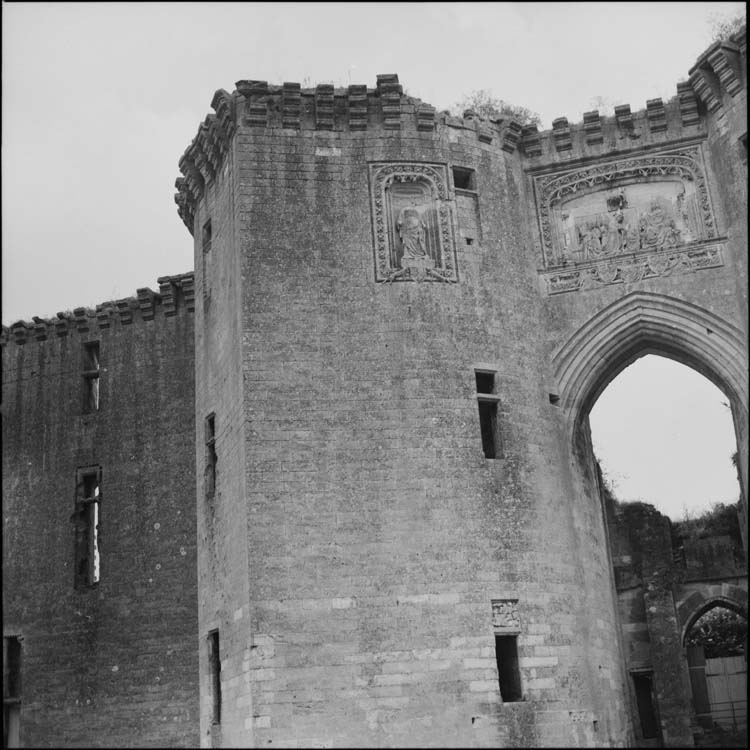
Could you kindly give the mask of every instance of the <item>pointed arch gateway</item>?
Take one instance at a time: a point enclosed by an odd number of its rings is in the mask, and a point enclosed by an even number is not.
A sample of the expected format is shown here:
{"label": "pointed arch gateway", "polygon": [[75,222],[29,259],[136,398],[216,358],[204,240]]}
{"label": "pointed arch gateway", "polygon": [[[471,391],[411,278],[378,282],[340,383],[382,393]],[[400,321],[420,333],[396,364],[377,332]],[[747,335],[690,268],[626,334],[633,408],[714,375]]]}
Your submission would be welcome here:
{"label": "pointed arch gateway", "polygon": [[[553,355],[553,370],[571,440],[598,397],[610,382],[626,367],[639,358],[650,353],[669,357],[698,371],[720,388],[729,398],[734,418],[738,448],[743,452],[747,444],[748,386],[748,354],[745,336],[738,327],[702,307],[667,295],[641,291],[628,294],[600,311],[572,335]],[[743,476],[743,490],[748,478]]]}

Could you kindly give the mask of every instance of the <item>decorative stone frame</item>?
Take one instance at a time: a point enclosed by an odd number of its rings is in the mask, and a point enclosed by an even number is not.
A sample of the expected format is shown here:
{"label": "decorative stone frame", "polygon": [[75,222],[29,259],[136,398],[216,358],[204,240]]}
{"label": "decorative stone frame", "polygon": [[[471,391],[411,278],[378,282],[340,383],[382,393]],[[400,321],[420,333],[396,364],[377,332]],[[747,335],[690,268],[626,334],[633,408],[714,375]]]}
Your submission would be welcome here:
{"label": "decorative stone frame", "polygon": [[[691,145],[654,154],[644,154],[554,173],[535,176],[533,180],[542,251],[540,272],[548,294],[588,289],[615,283],[629,283],[657,276],[665,276],[723,265],[722,247],[718,240],[700,145]],[[655,184],[677,182],[690,185],[695,203],[696,236],[681,244],[668,247],[635,248],[583,260],[573,259],[564,250],[559,223],[563,205],[577,197],[651,183]]]}
{"label": "decorative stone frame", "polygon": [[[373,226],[375,282],[402,281],[438,281],[456,283],[458,279],[456,252],[451,213],[451,195],[449,191],[446,165],[431,163],[369,163],[369,181]],[[424,219],[426,253],[424,258],[406,258],[398,233],[398,206],[404,204],[408,197],[406,191],[410,186],[413,197],[412,202],[414,210]],[[393,188],[404,184],[404,195],[399,197]]]}

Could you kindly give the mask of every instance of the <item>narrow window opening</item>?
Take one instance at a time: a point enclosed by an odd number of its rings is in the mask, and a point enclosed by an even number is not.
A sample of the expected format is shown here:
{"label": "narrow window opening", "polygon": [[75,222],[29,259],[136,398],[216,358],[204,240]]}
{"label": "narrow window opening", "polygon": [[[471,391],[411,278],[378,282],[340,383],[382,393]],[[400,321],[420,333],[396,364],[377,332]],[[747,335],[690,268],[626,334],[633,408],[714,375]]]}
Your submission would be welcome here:
{"label": "narrow window opening", "polygon": [[221,681],[220,676],[221,668],[219,638],[219,630],[209,631],[208,638],[209,666],[212,704],[212,722],[217,725],[221,720]]}
{"label": "narrow window opening", "polygon": [[497,457],[496,443],[497,421],[497,402],[480,401],[478,402],[479,410],[482,445],[485,458],[492,459]]}
{"label": "narrow window opening", "polygon": [[475,171],[470,169],[458,167],[453,167],[452,169],[454,185],[455,189],[474,191],[476,190]]}
{"label": "narrow window opening", "polygon": [[558,394],[550,393],[549,394],[549,402],[554,405],[558,404],[560,400],[560,396]]}
{"label": "narrow window opening", "polygon": [[632,676],[641,728],[643,739],[653,739],[658,737],[658,725],[652,692],[652,676],[650,673],[638,674],[633,673]]}
{"label": "narrow window opening", "polygon": [[3,637],[3,703],[4,707],[3,728],[3,748],[15,748],[20,747],[20,714],[21,692],[21,639],[17,636]]}
{"label": "narrow window opening", "polygon": [[500,691],[503,702],[518,702],[523,700],[517,648],[517,635],[499,635],[495,634],[496,656]]}
{"label": "narrow window opening", "polygon": [[212,239],[212,227],[211,220],[209,220],[203,225],[202,234],[202,249],[204,253],[208,253],[211,251]]}
{"label": "narrow window opening", "polygon": [[215,494],[217,463],[218,459],[215,444],[215,414],[213,413],[206,417],[205,424],[206,465],[205,472],[205,493],[207,498],[213,498]]}
{"label": "narrow window opening", "polygon": [[484,370],[475,370],[475,374],[482,445],[485,458],[489,459],[502,458],[503,454],[498,422],[498,408],[499,398],[496,394],[496,372]]}
{"label": "narrow window opening", "polygon": [[203,225],[202,232],[202,272],[203,294],[204,306],[209,304],[211,293],[211,289],[208,282],[207,269],[210,254],[212,246],[212,225],[210,219]]}
{"label": "narrow window opening", "polygon": [[89,342],[84,344],[83,355],[84,402],[83,407],[84,413],[90,413],[98,411],[100,406],[99,388],[100,368],[100,353],[99,342]]}
{"label": "narrow window opening", "polygon": [[92,587],[99,582],[101,561],[100,546],[100,533],[101,469],[97,468],[80,470],[77,486],[75,509],[73,516],[75,531],[75,582],[76,588]]}

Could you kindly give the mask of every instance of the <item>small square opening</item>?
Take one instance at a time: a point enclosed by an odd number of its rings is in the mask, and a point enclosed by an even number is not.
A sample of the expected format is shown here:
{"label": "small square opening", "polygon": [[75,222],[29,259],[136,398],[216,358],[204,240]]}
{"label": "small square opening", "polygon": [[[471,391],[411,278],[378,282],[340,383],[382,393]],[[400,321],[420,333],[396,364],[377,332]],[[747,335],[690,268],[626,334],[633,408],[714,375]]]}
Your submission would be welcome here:
{"label": "small square opening", "polygon": [[491,372],[487,372],[475,371],[477,392],[480,393],[490,394],[494,393],[495,383],[495,373]]}
{"label": "small square opening", "polygon": [[454,186],[457,189],[475,191],[476,187],[475,173],[474,170],[458,167],[453,167],[452,169]]}

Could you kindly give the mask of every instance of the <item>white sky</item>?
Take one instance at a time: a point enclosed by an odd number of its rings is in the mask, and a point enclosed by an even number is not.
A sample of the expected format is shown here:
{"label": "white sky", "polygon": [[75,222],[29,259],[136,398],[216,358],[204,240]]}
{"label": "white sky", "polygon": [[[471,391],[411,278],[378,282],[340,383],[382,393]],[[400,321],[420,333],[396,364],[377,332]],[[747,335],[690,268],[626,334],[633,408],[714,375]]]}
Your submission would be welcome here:
{"label": "white sky", "polygon": [[[2,322],[6,324],[131,295],[140,287],[156,288],[156,277],[192,269],[192,240],[177,215],[173,197],[178,161],[208,111],[215,89],[233,90],[236,80],[297,81],[308,87],[320,82],[375,84],[377,73],[397,73],[407,92],[443,110],[475,89],[489,89],[499,97],[541,113],[544,128],[560,115],[579,122],[596,96],[640,110],[651,97],[669,98],[711,39],[710,20],[744,11],[744,3],[610,3],[3,3],[2,98],[3,113]],[[694,505],[695,480],[677,492],[676,513]],[[735,494],[716,485],[711,499],[733,501]],[[720,472],[702,458],[704,474]],[[656,500],[640,489],[631,490],[651,503]]]}

